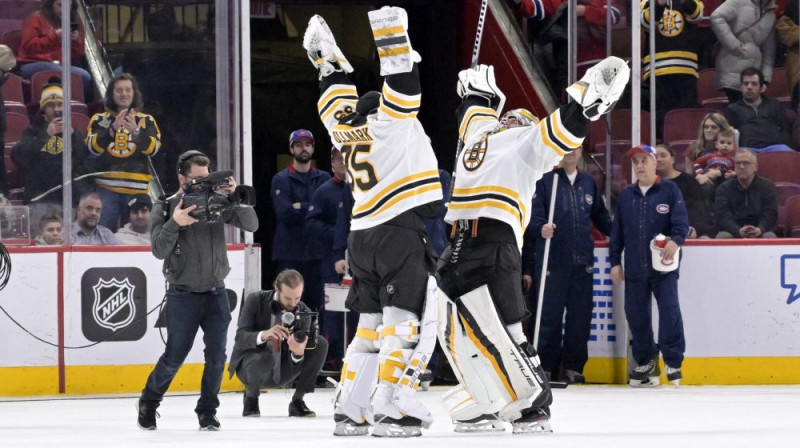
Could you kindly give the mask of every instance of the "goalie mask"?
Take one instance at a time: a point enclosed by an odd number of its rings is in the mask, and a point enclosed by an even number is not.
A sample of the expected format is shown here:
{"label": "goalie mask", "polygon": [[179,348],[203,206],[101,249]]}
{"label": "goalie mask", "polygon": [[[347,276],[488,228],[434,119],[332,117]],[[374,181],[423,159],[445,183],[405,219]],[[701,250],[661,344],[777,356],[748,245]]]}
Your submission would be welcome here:
{"label": "goalie mask", "polygon": [[504,114],[500,121],[502,126],[508,129],[517,127],[534,125],[539,123],[539,119],[532,114],[529,110],[523,108],[519,108],[508,111]]}

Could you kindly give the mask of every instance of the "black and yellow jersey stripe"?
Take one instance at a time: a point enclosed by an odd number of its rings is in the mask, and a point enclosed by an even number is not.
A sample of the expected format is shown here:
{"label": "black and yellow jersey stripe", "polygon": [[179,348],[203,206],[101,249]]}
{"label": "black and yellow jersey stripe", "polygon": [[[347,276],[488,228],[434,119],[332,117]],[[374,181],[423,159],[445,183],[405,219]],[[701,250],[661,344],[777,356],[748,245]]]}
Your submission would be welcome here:
{"label": "black and yellow jersey stripe", "polygon": [[416,173],[402,178],[392,183],[375,194],[369,200],[355,206],[352,213],[352,217],[354,220],[362,218],[375,218],[392,208],[393,205],[405,199],[428,192],[437,190],[441,193],[441,185],[438,170],[431,170]]}
{"label": "black and yellow jersey stripe", "polygon": [[543,143],[561,157],[567,152],[579,147],[582,145],[582,140],[575,137],[567,130],[562,121],[561,116],[561,109],[560,109],[539,122],[540,133]]}
{"label": "black and yellow jersey stripe", "polygon": [[317,106],[321,120],[327,124],[332,117],[336,123],[341,116],[337,116],[336,112],[344,110],[346,115],[352,113],[355,109],[358,99],[358,94],[354,85],[350,84],[332,84],[324,91],[319,100]]}
{"label": "black and yellow jersey stripe", "polygon": [[396,119],[400,119],[415,118],[419,111],[421,103],[421,96],[419,93],[412,95],[408,95],[394,89],[386,82],[383,86],[379,109],[380,112]]}
{"label": "black and yellow jersey stripe", "polygon": [[469,106],[462,117],[459,129],[459,136],[462,141],[466,141],[476,124],[489,121],[495,123],[498,119],[498,115],[496,110],[492,108],[484,106]]}
{"label": "black and yellow jersey stripe", "polygon": [[487,207],[499,209],[513,217],[524,228],[526,224],[528,215],[528,211],[524,201],[522,201],[518,193],[510,188],[494,185],[488,185],[471,188],[454,188],[448,208],[453,210],[476,209],[481,209]]}

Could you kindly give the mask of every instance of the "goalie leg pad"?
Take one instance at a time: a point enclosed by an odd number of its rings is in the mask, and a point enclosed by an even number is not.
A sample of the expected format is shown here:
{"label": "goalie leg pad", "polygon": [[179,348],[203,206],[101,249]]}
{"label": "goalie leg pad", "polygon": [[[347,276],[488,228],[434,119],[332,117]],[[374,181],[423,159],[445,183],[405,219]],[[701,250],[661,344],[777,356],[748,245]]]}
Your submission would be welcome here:
{"label": "goalie leg pad", "polygon": [[303,45],[311,62],[320,72],[320,79],[336,71],[342,71],[346,73],[352,72],[353,68],[338,47],[331,31],[324,19],[318,15],[314,15],[310,20],[303,39]]}
{"label": "goalie leg pad", "polygon": [[623,93],[630,77],[630,69],[625,61],[612,55],[588,69],[581,79],[566,89],[567,93],[571,97],[583,107],[584,116],[591,121],[595,121],[612,109]]}
{"label": "goalie leg pad", "polygon": [[421,321],[407,317],[416,317],[411,313],[391,307],[384,308],[384,327],[381,332],[383,338],[380,355],[379,380],[372,398],[372,405],[375,417],[376,427],[373,435],[404,437],[420,435],[419,428],[428,428],[432,422],[432,414],[415,396],[421,376],[425,369],[435,346],[436,338],[436,283],[434,277],[429,277],[426,302]]}
{"label": "goalie leg pad", "polygon": [[417,52],[412,49],[408,34],[408,20],[406,11],[402,8],[396,7],[385,7],[368,13],[370,24],[380,60],[381,76],[386,76],[395,74],[412,72],[414,62],[418,62],[422,59]]}
{"label": "goalie leg pad", "polygon": [[[375,314],[361,314],[355,338],[348,347],[343,363],[342,372],[335,396],[334,403],[334,413],[337,426],[334,435],[356,435],[365,434],[368,427],[368,422],[371,418],[370,395],[374,385],[377,381],[378,365],[378,335],[376,330],[382,318],[381,313]],[[363,432],[353,427],[363,426]]]}
{"label": "goalie leg pad", "polygon": [[[456,364],[461,371],[466,388],[479,403],[487,405],[484,413],[500,412],[500,417],[505,420],[518,419],[522,409],[526,409],[543,390],[542,380],[538,378],[534,367],[528,357],[512,339],[497,313],[487,286],[485,285],[462,296],[457,307],[457,312],[462,329],[463,339],[468,340],[475,348],[471,350],[459,351],[459,347],[449,350],[456,358]],[[481,401],[486,389],[491,390],[492,401],[490,405]]]}

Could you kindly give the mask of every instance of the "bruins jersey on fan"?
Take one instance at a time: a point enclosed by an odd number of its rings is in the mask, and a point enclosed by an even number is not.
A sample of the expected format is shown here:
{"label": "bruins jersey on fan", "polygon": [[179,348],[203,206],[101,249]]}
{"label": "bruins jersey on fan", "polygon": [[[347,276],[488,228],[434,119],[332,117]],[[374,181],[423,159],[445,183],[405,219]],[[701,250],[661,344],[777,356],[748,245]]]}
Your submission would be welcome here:
{"label": "bruins jersey on fan", "polygon": [[412,208],[442,199],[442,192],[438,171],[438,164],[429,139],[417,117],[421,96],[416,66],[412,72],[387,76],[384,83],[377,112],[368,116],[366,120],[352,120],[358,99],[356,88],[342,72],[335,72],[321,80],[321,95],[318,105],[319,114],[331,136],[334,146],[340,149],[344,157],[354,198],[351,225],[351,230],[361,230],[377,226]]}
{"label": "bruins jersey on fan", "polygon": [[[657,2],[654,4],[657,26],[655,62],[655,76],[686,74],[698,77],[697,36],[696,24],[703,18],[703,2],[696,0],[675,0],[663,6]],[[649,32],[650,26],[650,0],[641,0],[641,22],[644,29]],[[644,54],[642,60],[642,81],[648,80],[650,75],[650,54]]]}
{"label": "bruins jersey on fan", "polygon": [[94,114],[90,122],[86,142],[91,154],[100,158],[98,170],[107,173],[95,176],[95,181],[98,186],[117,193],[130,195],[149,192],[149,183],[151,176],[146,158],[156,154],[160,148],[161,140],[160,131],[152,115],[137,112],[135,118],[139,131],[133,134],[123,129],[111,133],[111,125],[116,118],[109,112]]}
{"label": "bruins jersey on fan", "polygon": [[535,190],[535,183],[559,162],[565,153],[581,145],[584,137],[577,137],[566,128],[562,114],[571,105],[563,106],[537,124],[509,129],[500,129],[497,113],[494,109],[479,105],[476,100],[467,97],[458,112],[462,117],[459,130],[460,138],[466,143],[457,163],[454,187],[445,218],[448,224],[463,219],[489,218],[505,222],[513,228],[521,252],[524,230],[530,221],[531,213],[530,207]]}

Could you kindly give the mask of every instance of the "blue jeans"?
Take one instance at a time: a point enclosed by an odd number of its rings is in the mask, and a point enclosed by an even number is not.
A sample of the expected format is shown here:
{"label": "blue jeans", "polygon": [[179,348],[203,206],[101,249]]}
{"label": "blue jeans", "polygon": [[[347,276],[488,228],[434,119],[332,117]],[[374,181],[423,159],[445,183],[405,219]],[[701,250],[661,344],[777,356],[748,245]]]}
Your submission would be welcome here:
{"label": "blue jeans", "polygon": [[116,232],[118,228],[129,222],[129,209],[128,202],[135,196],[117,193],[98,186],[97,192],[101,199],[102,203],[102,210],[99,224],[109,228],[112,232]]}
{"label": "blue jeans", "polygon": [[205,363],[201,385],[201,394],[194,412],[215,411],[219,406],[218,396],[227,357],[226,352],[227,330],[232,317],[225,288],[219,288],[214,291],[195,293],[171,285],[167,291],[166,318],[168,337],[166,348],[150,375],[142,392],[141,399],[158,407],[171,382],[191,350],[198,328],[203,329]]}
{"label": "blue jeans", "polygon": [[[21,66],[19,70],[21,76],[26,79],[30,80],[33,75],[37,72],[51,70],[60,72],[63,69],[61,65],[50,62],[41,61],[37,62],[26,63]],[[92,89],[92,78],[90,73],[81,67],[73,66],[71,68],[71,73],[77,74],[82,79],[84,94],[84,102],[88,103],[91,99]],[[34,98],[33,101],[38,101],[38,98]]]}

